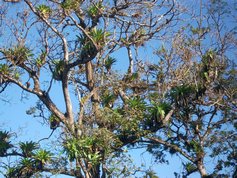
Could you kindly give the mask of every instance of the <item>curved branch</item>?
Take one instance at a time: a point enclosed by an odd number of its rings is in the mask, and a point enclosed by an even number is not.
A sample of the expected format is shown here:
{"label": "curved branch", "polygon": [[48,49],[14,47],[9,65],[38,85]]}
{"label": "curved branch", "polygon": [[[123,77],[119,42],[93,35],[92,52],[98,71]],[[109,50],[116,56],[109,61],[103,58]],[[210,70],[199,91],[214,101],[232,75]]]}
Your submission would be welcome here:
{"label": "curved branch", "polygon": [[72,127],[74,122],[73,117],[72,105],[70,96],[68,88],[68,73],[70,69],[70,67],[67,67],[67,65],[69,61],[69,54],[67,41],[63,34],[58,31],[55,27],[51,25],[49,21],[39,13],[37,11],[33,6],[31,2],[27,0],[25,0],[25,1],[30,8],[34,13],[35,14],[50,28],[51,28],[53,32],[54,32],[61,38],[63,45],[64,60],[66,65],[64,69],[63,75],[62,86],[64,97],[67,113],[67,115],[69,119],[69,125],[71,129]]}
{"label": "curved branch", "polygon": [[68,46],[66,38],[64,37],[62,33],[61,33],[53,26],[52,26],[48,20],[37,12],[37,11],[29,0],[24,0],[28,6],[29,6],[33,13],[39,17],[48,27],[52,29],[52,31],[56,33],[61,39],[63,43],[64,59],[67,63],[69,61],[69,57]]}
{"label": "curved branch", "polygon": [[189,155],[176,145],[171,144],[160,139],[152,137],[148,138],[150,140],[153,142],[158,143],[173,149],[178,152],[182,155],[189,160],[193,162],[197,161],[196,160],[189,156]]}
{"label": "curved branch", "polygon": [[19,81],[9,76],[2,74],[1,75],[5,78],[6,78],[8,82],[13,83],[20,87],[21,88],[25,91],[26,91],[35,95],[45,104],[47,108],[59,118],[62,123],[66,124],[66,118],[64,114],[59,110],[50,98],[48,94],[44,91],[40,90],[40,88],[35,89],[35,88],[32,89],[24,85]]}

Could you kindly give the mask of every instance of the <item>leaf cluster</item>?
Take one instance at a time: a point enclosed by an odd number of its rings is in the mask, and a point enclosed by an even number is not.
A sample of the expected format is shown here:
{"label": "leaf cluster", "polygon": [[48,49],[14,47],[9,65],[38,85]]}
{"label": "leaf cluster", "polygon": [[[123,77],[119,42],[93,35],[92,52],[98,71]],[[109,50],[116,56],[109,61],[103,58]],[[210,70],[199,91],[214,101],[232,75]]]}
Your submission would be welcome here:
{"label": "leaf cluster", "polygon": [[19,65],[30,59],[33,55],[32,50],[31,50],[27,47],[25,46],[19,45],[9,49],[3,52],[7,59],[9,61],[13,64],[15,65]]}
{"label": "leaf cluster", "polygon": [[[8,142],[4,141],[9,144],[7,145],[5,144],[4,148],[2,144],[1,149],[2,153],[1,157],[3,157],[7,155],[5,154],[9,154],[13,156],[18,156],[19,158],[20,156],[19,161],[16,162],[14,166],[10,167],[6,167],[7,170],[5,174],[6,177],[29,177],[38,172],[43,170],[45,164],[48,164],[52,159],[53,154],[49,151],[40,148],[38,144],[38,143],[32,141],[20,142],[19,144],[19,148],[17,149],[13,149],[13,144],[12,146],[8,140]],[[1,132],[2,138],[5,139],[10,137],[9,133],[5,132]],[[3,143],[2,140],[1,143]]]}

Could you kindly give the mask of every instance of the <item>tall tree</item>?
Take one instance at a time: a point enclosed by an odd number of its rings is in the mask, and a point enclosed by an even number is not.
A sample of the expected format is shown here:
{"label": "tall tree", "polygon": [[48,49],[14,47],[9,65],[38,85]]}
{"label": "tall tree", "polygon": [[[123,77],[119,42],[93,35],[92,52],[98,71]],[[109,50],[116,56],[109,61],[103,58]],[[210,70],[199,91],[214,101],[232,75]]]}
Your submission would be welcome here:
{"label": "tall tree", "polygon": [[[151,109],[151,116],[152,120],[148,120],[153,126],[159,124],[159,131],[146,137],[145,143],[149,142],[148,150],[161,161],[166,153],[174,154],[183,156],[187,160],[183,162],[184,168],[183,176],[187,176],[198,171],[202,177],[214,177],[218,175],[224,177],[236,177],[236,148],[237,150],[236,140],[237,136],[236,131],[237,92],[236,88],[237,84],[237,78],[236,63],[230,59],[235,58],[236,32],[236,26],[228,23],[227,19],[236,21],[235,10],[232,9],[233,2],[217,1],[210,1],[203,4],[206,8],[207,14],[203,15],[194,16],[194,22],[181,29],[176,35],[171,42],[166,42],[173,48],[163,47],[156,52],[158,56],[162,61],[152,67],[153,73],[157,74],[157,82],[161,75],[163,81],[160,85],[167,89],[162,96],[156,97],[152,97],[154,103]],[[213,170],[207,170],[207,159],[216,160],[212,162]],[[229,168],[228,172],[225,168]]]}
{"label": "tall tree", "polygon": [[[19,164],[9,168],[6,176],[13,177],[28,177],[39,172],[61,173],[78,177],[106,177],[112,173],[107,166],[107,160],[113,153],[121,152],[121,147],[135,141],[142,131],[137,124],[142,120],[141,112],[136,113],[137,109],[144,106],[135,102],[139,102],[138,92],[147,86],[138,74],[140,62],[133,57],[133,50],[137,49],[151,39],[161,37],[163,30],[171,24],[178,12],[174,1],[165,1],[161,2],[136,0],[132,1],[78,0],[65,0],[35,1],[25,0],[14,4],[2,2],[1,10],[5,10],[2,16],[2,27],[7,27],[6,31],[2,31],[2,39],[8,41],[0,46],[1,58],[0,71],[1,91],[7,90],[8,85],[14,84],[26,92],[36,96],[39,100],[37,106],[26,111],[28,114],[44,116],[49,115],[46,119],[53,131],[58,127],[62,128],[61,145],[64,151],[65,160],[71,162],[71,168],[57,166],[61,160],[54,160],[51,152],[38,148],[35,142],[21,143],[17,151],[8,140],[9,132],[2,132],[2,141],[1,156],[16,156],[21,157]],[[129,58],[129,64],[125,75],[121,77],[114,74],[111,69],[116,60],[111,54],[123,48],[128,52],[123,56]],[[65,109],[60,109],[62,103],[56,103],[51,96],[55,91],[53,85],[60,85],[57,92],[61,92],[63,96]],[[16,11],[17,6],[26,7]]]}
{"label": "tall tree", "polygon": [[[37,97],[38,101],[35,107],[29,108],[27,114],[34,116],[39,116],[47,122],[53,133],[57,129],[61,133],[58,137],[60,151],[46,149],[39,145],[39,141],[21,142],[15,145],[11,140],[11,133],[7,131],[0,131],[0,157],[16,156],[19,160],[12,164],[1,166],[7,170],[4,174],[7,177],[32,177],[44,172],[55,174],[63,174],[79,177],[109,177],[122,174],[126,177],[130,173],[124,168],[120,170],[112,166],[112,162],[121,163],[118,158],[127,163],[122,151],[125,146],[143,146],[160,161],[164,160],[165,151],[181,155],[187,159],[183,162],[185,169],[183,175],[187,176],[194,172],[198,171],[202,177],[208,176],[210,172],[206,170],[205,160],[208,156],[220,158],[212,175],[219,174],[226,166],[233,170],[236,163],[236,67],[232,59],[236,54],[232,53],[236,44],[236,26],[227,24],[226,17],[236,22],[236,18],[229,4],[222,1],[201,1],[199,10],[185,7],[191,5],[190,1],[183,4],[170,0],[159,1],[141,0],[128,1],[124,0],[113,1],[99,0],[64,0],[34,1],[24,0],[17,3],[2,2],[0,7],[1,17],[1,40],[8,42],[0,46],[0,81],[1,93],[7,92],[8,86],[13,84],[30,94]],[[57,101],[51,96],[55,93],[63,97],[63,103]],[[156,176],[152,171],[146,171],[146,177]],[[225,149],[227,152],[226,157],[222,154]],[[18,6],[25,7],[16,11]],[[123,72],[116,72],[115,67]]]}

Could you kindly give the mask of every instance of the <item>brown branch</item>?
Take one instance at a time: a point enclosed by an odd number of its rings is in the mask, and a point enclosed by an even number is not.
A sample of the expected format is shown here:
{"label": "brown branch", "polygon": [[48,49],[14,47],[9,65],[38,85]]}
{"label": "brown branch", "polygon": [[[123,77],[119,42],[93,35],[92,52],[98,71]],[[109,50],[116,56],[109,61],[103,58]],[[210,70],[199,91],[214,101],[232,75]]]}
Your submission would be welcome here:
{"label": "brown branch", "polygon": [[85,29],[79,24],[77,22],[72,16],[69,16],[76,26],[77,27],[87,36],[85,37],[88,37],[91,42],[92,42],[96,49],[97,52],[99,48],[98,47],[98,46],[93,39]]}
{"label": "brown branch", "polygon": [[69,119],[68,123],[71,128],[72,130],[74,126],[74,120],[73,111],[71,99],[69,92],[68,85],[68,75],[67,77],[68,73],[66,72],[64,72],[62,79],[62,87],[64,98],[65,103],[66,107],[66,111],[68,119]]}
{"label": "brown branch", "polygon": [[[73,113],[72,104],[69,92],[68,85],[68,72],[70,69],[69,67],[65,66],[64,68],[63,75],[62,86],[64,97],[67,112],[67,116],[69,120],[68,124],[72,130],[74,122],[73,116]],[[49,21],[39,13],[37,11],[33,6],[31,2],[27,0],[25,0],[25,1],[33,12],[50,28],[51,28],[53,32],[54,32],[61,38],[63,45],[64,59],[67,66],[69,59],[69,54],[67,41],[63,34],[58,31],[55,27],[51,25]]]}
{"label": "brown branch", "polygon": [[61,33],[52,25],[51,25],[49,21],[39,13],[37,11],[29,0],[24,0],[30,8],[34,14],[40,18],[48,27],[52,29],[52,31],[56,33],[61,39],[63,43],[64,59],[67,63],[69,59],[68,46],[66,38],[64,37],[62,33]]}
{"label": "brown branch", "polygon": [[70,176],[74,176],[78,178],[84,178],[84,177],[81,173],[80,171],[74,169],[66,170],[68,169],[58,168],[59,169],[55,168],[45,168],[45,167],[41,170],[47,172],[54,174],[56,173],[58,174],[62,174]]}
{"label": "brown branch", "polygon": [[172,144],[169,143],[160,139],[153,137],[148,137],[147,139],[151,140],[154,144],[154,142],[157,143],[158,143],[173,149],[178,152],[182,155],[189,160],[193,162],[197,161],[194,159],[185,152],[180,148],[176,145]]}
{"label": "brown branch", "polygon": [[128,74],[129,75],[134,73],[133,68],[134,70],[134,61],[132,55],[131,49],[128,45],[127,49],[129,61],[129,67],[127,72]]}

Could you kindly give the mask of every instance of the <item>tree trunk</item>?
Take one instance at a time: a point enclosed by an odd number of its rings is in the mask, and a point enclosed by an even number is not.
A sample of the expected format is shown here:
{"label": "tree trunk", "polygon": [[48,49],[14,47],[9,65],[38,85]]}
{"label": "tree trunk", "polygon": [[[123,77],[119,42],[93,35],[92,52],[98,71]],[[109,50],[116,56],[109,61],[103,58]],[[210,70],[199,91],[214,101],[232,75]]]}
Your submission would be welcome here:
{"label": "tree trunk", "polygon": [[100,164],[96,165],[92,168],[90,172],[91,172],[91,178],[100,178]]}
{"label": "tree trunk", "polygon": [[197,163],[197,165],[199,172],[200,173],[202,178],[206,176],[207,176],[206,170],[204,164],[203,163],[203,159],[200,159]]}

